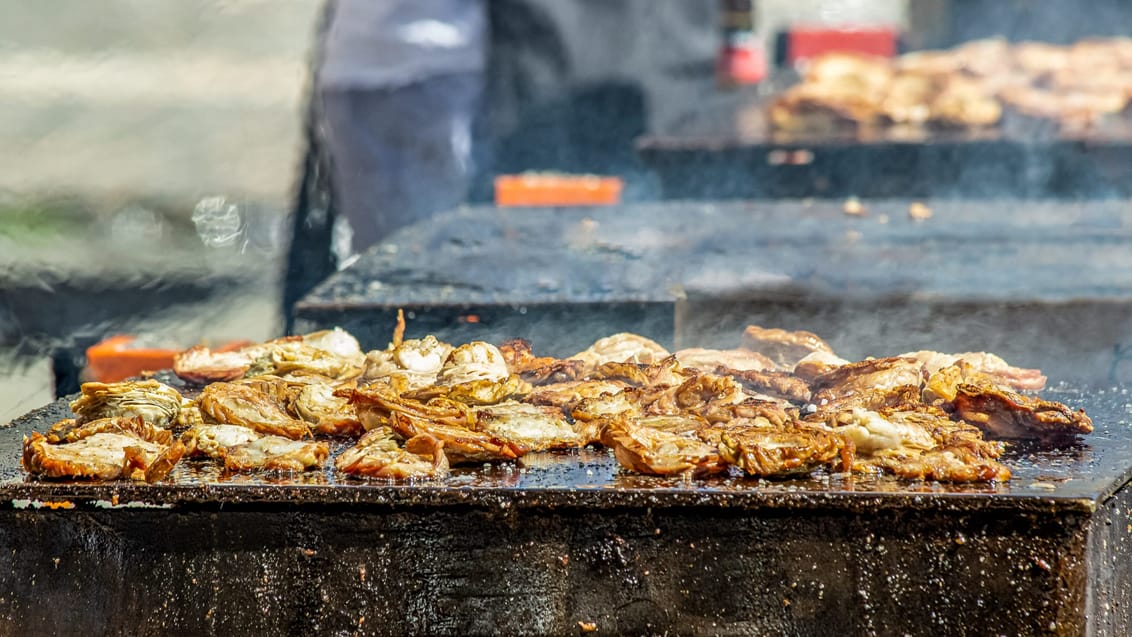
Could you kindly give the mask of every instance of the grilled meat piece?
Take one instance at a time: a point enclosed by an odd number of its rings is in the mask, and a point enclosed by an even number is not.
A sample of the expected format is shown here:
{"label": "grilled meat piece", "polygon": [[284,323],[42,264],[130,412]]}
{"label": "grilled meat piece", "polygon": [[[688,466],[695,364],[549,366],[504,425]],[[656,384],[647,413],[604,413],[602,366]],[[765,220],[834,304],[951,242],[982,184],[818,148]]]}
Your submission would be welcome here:
{"label": "grilled meat piece", "polygon": [[451,465],[470,463],[497,462],[509,460],[522,456],[525,450],[519,445],[484,432],[472,430],[466,427],[458,426],[432,421],[402,412],[394,412],[389,416],[390,427],[396,434],[408,440],[418,436],[428,435],[443,443],[444,452]]}
{"label": "grilled meat piece", "polygon": [[500,381],[487,379],[469,381],[451,385],[435,385],[405,392],[402,397],[423,402],[442,397],[471,405],[492,405],[511,399],[519,399],[531,393],[532,387],[518,376],[512,375]]}
{"label": "grilled meat piece", "polygon": [[994,383],[1016,390],[1026,390],[1039,391],[1045,387],[1047,380],[1040,370],[1014,367],[998,356],[987,352],[970,352],[954,354],[947,354],[931,351],[918,351],[899,355],[903,357],[914,358],[921,361],[929,375],[962,361],[970,366],[972,370],[989,376]]}
{"label": "grilled meat piece", "polygon": [[873,389],[848,394],[831,400],[820,401],[814,405],[818,413],[835,413],[858,407],[868,410],[877,411],[884,409],[914,408],[921,403],[922,389],[917,385],[902,385],[887,389]]}
{"label": "grilled meat piece", "polygon": [[326,442],[299,441],[272,435],[267,435],[246,443],[226,448],[223,454],[225,468],[230,471],[303,471],[322,467],[329,454],[329,448]]}
{"label": "grilled meat piece", "polygon": [[819,350],[804,356],[793,368],[793,374],[807,382],[811,382],[817,377],[830,372],[850,362],[829,352]]}
{"label": "grilled meat piece", "polygon": [[913,358],[889,357],[890,358],[870,359],[848,364],[815,378],[812,384],[813,393],[812,402],[819,405],[824,401],[830,402],[849,395],[875,390],[888,390],[905,385],[921,386],[924,382],[923,363]]}
{"label": "grilled meat piece", "polygon": [[174,356],[174,372],[181,379],[191,383],[204,384],[221,381],[229,381],[244,377],[253,360],[249,354],[241,351],[227,352],[214,352],[203,346],[194,346]]}
{"label": "grilled meat piece", "polygon": [[742,469],[747,475],[768,478],[805,474],[824,466],[830,466],[842,471],[849,471],[853,457],[853,445],[845,439],[826,430],[813,426],[799,425],[783,429],[773,427],[751,426],[739,427],[721,432],[718,450],[725,461]]}
{"label": "grilled meat piece", "polygon": [[874,455],[855,464],[855,470],[860,471],[875,469],[906,479],[932,480],[942,482],[975,482],[1008,481],[1011,477],[1011,471],[1006,467],[995,460],[980,456],[966,447],[938,447],[926,451],[910,453],[895,451]]}
{"label": "grilled meat piece", "polygon": [[696,414],[702,416],[744,401],[748,399],[741,385],[731,377],[709,374],[701,374],[689,378],[680,385],[646,391],[643,396],[643,402],[646,414],[658,415]]}
{"label": "grilled meat piece", "polygon": [[746,398],[741,402],[714,406],[710,409],[702,410],[702,417],[712,423],[728,423],[736,420],[764,418],[773,426],[780,427],[797,420],[797,409],[784,407],[782,403],[777,401],[750,398]]}
{"label": "grilled meat piece", "polygon": [[589,421],[623,416],[631,418],[642,416],[643,412],[642,402],[644,390],[640,388],[630,388],[619,391],[604,393],[598,396],[580,399],[570,412],[570,416],[576,421]]}
{"label": "grilled meat piece", "polygon": [[733,377],[737,381],[747,390],[761,394],[799,404],[809,401],[812,393],[810,385],[800,378],[788,372],[762,371],[741,371],[722,367],[715,370],[716,374]]}
{"label": "grilled meat piece", "polygon": [[819,351],[833,354],[832,350],[826,342],[814,334],[806,331],[798,331],[790,332],[775,328],[767,329],[753,324],[745,328],[741,338],[741,348],[760,353],[775,361],[780,370],[792,370],[805,356]]}
{"label": "grilled meat piece", "polygon": [[321,383],[312,383],[303,387],[292,403],[292,411],[300,418],[309,423],[313,433],[334,436],[359,436],[365,432],[354,407],[349,400],[355,386],[350,384],[339,387]]}
{"label": "grilled meat piece", "polygon": [[564,360],[551,357],[535,357],[532,352],[530,343],[523,339],[514,339],[502,343],[499,348],[511,373],[519,375],[523,380],[534,385],[542,385],[570,381],[580,378],[585,368],[585,362],[578,360]]}
{"label": "grilled meat piece", "polygon": [[449,355],[437,375],[436,384],[449,386],[480,381],[498,382],[505,380],[511,375],[501,351],[493,345],[480,341],[474,341],[455,348]]}
{"label": "grilled meat piece", "polygon": [[121,417],[126,418],[141,417],[145,422],[160,428],[167,428],[176,422],[184,399],[178,391],[155,380],[108,383],[89,382],[82,384],[80,397],[70,403],[70,407],[81,423],[103,418]]}
{"label": "grilled meat piece", "polygon": [[421,388],[432,385],[448,357],[454,349],[452,345],[440,341],[431,334],[421,339],[410,339],[391,344],[386,350],[369,352],[366,356],[365,370],[362,376],[362,382],[383,379],[395,374],[404,377],[411,388]]}
{"label": "grilled meat piece", "polygon": [[395,480],[407,480],[419,478],[438,478],[446,476],[449,471],[448,459],[443,451],[443,442],[428,435],[420,435],[407,440],[402,448],[391,429],[383,427],[371,430],[359,439],[355,445],[342,452],[335,460],[335,466],[341,472],[355,476]]}
{"label": "grilled meat piece", "polygon": [[1036,439],[1057,442],[1092,432],[1093,428],[1092,421],[1083,410],[1073,410],[1064,404],[1021,395],[992,385],[962,383],[957,386],[953,407],[956,416],[978,427],[991,436],[1008,439]]}
{"label": "grilled meat piece", "polygon": [[655,341],[639,335],[628,333],[619,333],[614,335],[600,339],[588,348],[569,358],[583,361],[589,369],[595,369],[604,363],[616,363],[627,362],[647,364],[657,362],[669,356],[669,352]]}
{"label": "grilled meat piece", "polygon": [[553,405],[568,412],[573,409],[585,399],[596,398],[606,395],[616,394],[630,386],[626,383],[621,381],[607,380],[584,380],[552,384],[535,388],[530,395],[526,398],[526,402],[539,405]]}
{"label": "grilled meat piece", "polygon": [[250,428],[238,425],[198,425],[191,428],[181,436],[181,441],[184,445],[187,457],[208,457],[222,460],[228,449],[254,441],[265,436]]}
{"label": "grilled meat piece", "polygon": [[609,426],[606,436],[618,461],[624,468],[640,473],[655,475],[686,475],[692,477],[701,477],[725,472],[727,467],[716,448],[695,438],[625,421],[620,421]]}
{"label": "grilled meat piece", "polygon": [[722,367],[745,371],[765,371],[775,369],[775,362],[761,353],[745,349],[724,350],[697,348],[688,348],[676,352],[675,356],[681,365],[687,368],[693,368],[704,371],[710,371]]}
{"label": "grilled meat piece", "polygon": [[952,421],[940,410],[924,406],[917,410],[900,410],[884,409],[877,411],[855,408],[835,414],[827,420],[833,432],[851,441],[857,450],[852,469],[858,472],[880,471],[906,478],[956,482],[1008,480],[1011,472],[995,460],[1003,451],[1002,443],[985,441],[978,430],[963,422]]}
{"label": "grilled meat piece", "polygon": [[212,423],[242,425],[264,434],[281,436],[292,439],[308,438],[312,435],[309,426],[304,422],[293,417],[272,398],[249,386],[233,383],[220,382],[210,384],[203,389],[197,402],[204,419]]}
{"label": "grilled meat piece", "polygon": [[34,475],[50,478],[70,478],[108,480],[123,478],[156,482],[168,474],[184,454],[184,446],[174,439],[170,432],[145,423],[140,417],[99,419],[77,426],[70,423],[55,430],[59,444],[51,444],[46,436],[36,432],[24,440],[22,463],[25,470]]}
{"label": "grilled meat piece", "polygon": [[401,413],[419,420],[428,421],[461,428],[470,428],[475,424],[474,415],[469,405],[444,398],[433,399],[427,405],[415,400],[403,398],[393,383],[379,382],[353,390],[349,401],[354,405],[361,423],[367,431],[384,426],[390,426],[393,414]]}
{"label": "grilled meat piece", "polygon": [[522,453],[558,449],[580,447],[586,442],[570,425],[560,410],[554,407],[531,405],[515,402],[506,402],[495,405],[477,408],[475,412],[476,421],[475,429],[511,444],[520,449]]}

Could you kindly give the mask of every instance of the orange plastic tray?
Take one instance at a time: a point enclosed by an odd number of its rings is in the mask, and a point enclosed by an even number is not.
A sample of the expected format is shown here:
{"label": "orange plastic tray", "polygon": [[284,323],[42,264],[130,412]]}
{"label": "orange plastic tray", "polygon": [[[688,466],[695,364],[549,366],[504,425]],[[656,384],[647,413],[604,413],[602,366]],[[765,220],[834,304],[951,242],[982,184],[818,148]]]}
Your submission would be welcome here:
{"label": "orange plastic tray", "polygon": [[179,350],[163,349],[131,348],[131,344],[135,341],[135,337],[127,335],[115,335],[104,340],[87,349],[87,371],[91,380],[103,382],[116,382],[139,375],[145,371],[152,371],[171,368],[173,364],[173,359]]}
{"label": "orange plastic tray", "polygon": [[495,180],[495,201],[497,206],[570,206],[613,205],[619,203],[624,181],[616,177],[531,174],[498,176]]}
{"label": "orange plastic tray", "polygon": [[[117,382],[133,377],[139,376],[146,372],[172,368],[174,356],[182,350],[175,349],[141,348],[133,347],[136,337],[129,335],[116,335],[107,338],[86,350],[87,364],[86,374],[89,380],[104,382]],[[235,341],[213,351],[223,351],[238,348],[249,343],[246,341]]]}

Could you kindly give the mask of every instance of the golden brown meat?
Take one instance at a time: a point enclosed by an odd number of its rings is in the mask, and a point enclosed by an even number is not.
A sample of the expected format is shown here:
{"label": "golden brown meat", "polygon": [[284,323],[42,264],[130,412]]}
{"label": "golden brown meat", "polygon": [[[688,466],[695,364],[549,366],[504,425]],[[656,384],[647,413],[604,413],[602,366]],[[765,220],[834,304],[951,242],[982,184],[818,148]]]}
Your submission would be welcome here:
{"label": "golden brown meat", "polygon": [[930,450],[919,452],[892,451],[874,455],[855,463],[855,470],[861,472],[872,470],[878,470],[906,479],[929,480],[943,482],[976,482],[1007,481],[1011,479],[1011,471],[1005,466],[993,459],[980,456],[965,447],[937,447]]}
{"label": "golden brown meat", "polygon": [[222,460],[227,449],[260,439],[264,436],[250,428],[238,425],[199,425],[191,428],[181,436],[181,441],[184,445],[187,457],[208,457]]}
{"label": "golden brown meat", "polygon": [[601,380],[585,380],[551,384],[535,388],[526,399],[528,403],[542,405],[552,405],[569,412],[586,399],[616,394],[630,386],[623,381]]}
{"label": "golden brown meat", "polygon": [[741,338],[741,348],[760,353],[775,361],[781,370],[791,370],[805,357],[815,352],[834,353],[829,345],[819,337],[812,333],[804,331],[789,332],[781,329],[773,328],[768,329],[753,324],[745,328]]}
{"label": "golden brown meat", "polygon": [[502,343],[499,348],[511,373],[519,375],[523,380],[535,386],[574,380],[581,376],[585,367],[584,362],[579,360],[566,360],[549,357],[535,357],[532,352],[530,343],[523,339],[514,339]]}
{"label": "golden brown meat", "polygon": [[272,435],[267,435],[246,443],[226,448],[223,454],[225,468],[230,471],[301,471],[320,468],[329,456],[329,448],[326,442],[300,441]]}
{"label": "golden brown meat", "polygon": [[853,458],[853,446],[843,438],[826,430],[814,426],[799,425],[785,428],[755,426],[737,427],[720,433],[719,452],[725,461],[740,468],[748,475],[769,478],[809,473],[821,467],[831,467],[842,472],[850,470]]}
{"label": "golden brown meat", "polygon": [[351,384],[337,387],[328,384],[312,383],[303,387],[295,399],[292,406],[294,413],[303,420],[309,423],[313,433],[334,436],[360,436],[364,431],[356,410],[349,400],[355,386]]}
{"label": "golden brown meat", "polygon": [[642,400],[644,390],[640,388],[629,388],[620,391],[605,393],[595,397],[585,398],[577,402],[570,412],[571,417],[576,421],[589,421],[623,416],[632,418],[641,416],[643,412]]}
{"label": "golden brown meat", "polygon": [[169,431],[153,427],[138,417],[133,419],[121,418],[110,418],[95,420],[83,425],[60,427],[57,432],[64,432],[58,444],[51,444],[46,436],[36,433],[24,440],[22,463],[24,469],[33,475],[50,478],[68,478],[110,480],[122,478],[155,482],[167,476],[184,453],[184,447]]}
{"label": "golden brown meat", "polygon": [[793,374],[807,382],[811,382],[819,376],[832,371],[851,362],[829,352],[821,351],[815,351],[803,357],[793,368]]}
{"label": "golden brown meat", "polygon": [[178,377],[188,382],[199,384],[221,381],[230,381],[243,377],[251,365],[253,359],[251,355],[242,351],[226,352],[214,352],[203,346],[195,346],[175,355],[173,370]]}
{"label": "golden brown meat", "polygon": [[657,362],[669,356],[669,352],[655,341],[639,335],[628,333],[620,333],[600,339],[588,348],[570,358],[583,361],[587,365],[587,369],[594,369],[605,363],[614,363],[627,362],[647,364]]}
{"label": "golden brown meat", "polygon": [[141,417],[145,422],[160,428],[168,428],[176,422],[184,399],[178,391],[155,380],[108,383],[89,382],[82,384],[80,397],[70,403],[70,407],[81,423],[102,418],[121,417],[126,418]]}
{"label": "golden brown meat", "polygon": [[392,415],[396,413],[401,413],[419,420],[428,421],[461,428],[470,428],[475,424],[475,418],[470,406],[443,398],[435,399],[424,405],[419,401],[403,398],[394,383],[378,382],[354,390],[349,401],[354,405],[361,423],[366,430],[387,426],[391,426]]}
{"label": "golden brown meat", "polygon": [[872,390],[889,390],[906,385],[920,386],[924,383],[923,363],[913,358],[889,357],[890,358],[870,359],[848,364],[815,378],[812,384],[813,395],[811,401],[820,406],[823,401],[831,402],[839,398]]}
{"label": "golden brown meat", "polygon": [[475,409],[476,422],[475,429],[501,440],[507,441],[523,453],[556,449],[580,447],[586,442],[571,426],[560,410],[554,407],[531,405],[511,401]]}
{"label": "golden brown meat", "polygon": [[756,393],[796,403],[805,403],[811,399],[811,387],[806,381],[788,372],[739,371],[722,367],[715,370],[716,374],[732,377],[741,384],[743,388]]}
{"label": "golden brown meat", "polygon": [[504,381],[511,375],[501,351],[493,345],[480,341],[474,341],[455,348],[448,356],[437,375],[436,384],[450,386],[481,381],[496,382]]}
{"label": "golden brown meat", "polygon": [[607,435],[619,463],[625,468],[635,472],[653,475],[687,475],[691,477],[701,477],[725,472],[727,467],[716,448],[695,438],[625,421],[621,421],[610,426]]}
{"label": "golden brown meat", "polygon": [[970,352],[954,354],[947,354],[931,351],[919,351],[901,354],[900,357],[915,358],[923,362],[926,370],[929,375],[962,361],[970,366],[973,371],[989,376],[995,384],[1017,390],[1039,391],[1045,387],[1047,379],[1039,369],[1020,368],[1011,365],[997,355],[985,352]]}
{"label": "golden brown meat", "polygon": [[702,416],[730,405],[742,403],[748,399],[741,385],[734,379],[728,376],[709,374],[699,374],[689,378],[679,385],[651,388],[645,391],[642,399],[646,415],[672,415],[692,413]]}
{"label": "golden brown meat", "polygon": [[775,362],[761,353],[745,349],[724,350],[697,348],[687,348],[674,353],[676,358],[682,366],[703,371],[711,371],[721,367],[745,371],[763,371],[775,369]]}
{"label": "golden brown meat", "polygon": [[511,399],[520,399],[531,393],[533,387],[516,375],[512,375],[501,380],[480,379],[449,385],[438,384],[406,392],[402,396],[408,399],[426,402],[435,398],[442,397],[470,405],[492,405]]}
{"label": "golden brown meat", "polygon": [[992,385],[959,384],[953,404],[954,414],[996,438],[1015,439],[1038,439],[1056,442],[1092,432],[1093,428],[1092,421],[1083,410],[1073,410],[1064,404],[1018,394]]}
{"label": "golden brown meat", "polygon": [[335,460],[336,469],[352,476],[393,480],[431,479],[445,477],[449,471],[448,459],[443,451],[443,442],[428,435],[420,435],[409,439],[401,446],[392,430],[384,427],[371,430],[359,439],[354,446],[343,451]]}
{"label": "golden brown meat", "polygon": [[390,428],[398,435],[406,439],[424,435],[430,436],[443,443],[444,452],[450,465],[506,461],[522,456],[525,450],[520,446],[486,432],[476,431],[465,427],[436,422],[400,412],[393,412],[390,417]]}
{"label": "golden brown meat", "polygon": [[432,385],[454,347],[437,339],[432,334],[420,339],[409,339],[392,344],[385,350],[369,352],[366,357],[365,370],[362,377],[363,382],[384,379],[395,374],[404,377],[411,388],[420,388]]}
{"label": "golden brown meat", "polygon": [[233,383],[218,382],[210,384],[203,389],[198,399],[199,409],[206,420],[212,423],[242,425],[264,434],[281,436],[292,439],[308,438],[312,435],[307,423],[294,418],[281,406],[271,398],[249,386]]}

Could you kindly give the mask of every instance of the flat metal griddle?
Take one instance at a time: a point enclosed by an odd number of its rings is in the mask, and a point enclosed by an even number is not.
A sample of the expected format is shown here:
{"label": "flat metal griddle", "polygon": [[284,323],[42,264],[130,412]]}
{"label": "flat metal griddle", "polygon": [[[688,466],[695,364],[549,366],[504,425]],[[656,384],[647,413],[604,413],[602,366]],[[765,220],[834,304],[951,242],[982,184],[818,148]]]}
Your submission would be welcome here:
{"label": "flat metal griddle", "polygon": [[766,97],[748,91],[711,96],[685,117],[675,121],[669,130],[654,131],[637,140],[638,155],[658,176],[663,196],[669,199],[708,199],[859,196],[866,197],[971,197],[1104,198],[1131,194],[1125,176],[1132,165],[1132,124],[1121,120],[1090,131],[1062,132],[1050,123],[1007,114],[1001,126],[985,130],[964,131],[912,128],[891,128],[854,134],[790,135],[768,130],[765,114]]}
{"label": "flat metal griddle", "polygon": [[530,209],[468,208],[403,229],[322,284],[295,307],[300,332],[342,325],[369,347],[386,345],[399,307],[409,313],[409,336],[433,333],[454,342],[526,337],[540,354],[568,356],[613,333],[632,330],[672,347],[735,347],[746,324],[809,330],[826,338],[841,355],[855,359],[921,349],[995,352],[1019,366],[1046,367],[1054,360],[1063,378],[1099,383],[1125,380],[1122,347],[1132,338],[1132,211],[1125,202],[927,201],[934,217],[921,223],[908,219],[909,200],[864,200],[868,213],[859,219],[845,214],[839,201],[660,203],[597,208]]}
{"label": "flat metal griddle", "polygon": [[775,481],[724,479],[688,482],[622,474],[608,454],[597,450],[533,455],[513,464],[464,468],[442,482],[398,485],[344,480],[330,470],[299,475],[225,476],[184,463],[164,482],[157,484],[51,482],[26,479],[17,468],[21,436],[68,414],[64,401],[33,411],[0,433],[0,548],[10,552],[10,567],[0,573],[0,631],[27,634],[80,634],[89,630],[135,634],[310,634],[576,634],[592,624],[598,634],[1014,634],[1123,635],[1132,629],[1132,499],[1127,484],[1132,474],[1131,396],[1126,389],[1086,390],[1059,385],[1049,396],[1089,409],[1098,431],[1070,448],[1049,450],[1016,445],[1005,459],[1016,475],[1008,485],[953,485],[819,474],[808,480]]}

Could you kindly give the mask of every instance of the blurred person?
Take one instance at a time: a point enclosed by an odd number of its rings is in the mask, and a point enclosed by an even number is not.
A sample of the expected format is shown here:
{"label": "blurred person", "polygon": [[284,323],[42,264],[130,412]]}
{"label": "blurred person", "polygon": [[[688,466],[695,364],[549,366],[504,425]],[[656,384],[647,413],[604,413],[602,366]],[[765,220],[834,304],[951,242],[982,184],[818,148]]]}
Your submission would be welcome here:
{"label": "blurred person", "polygon": [[[296,207],[294,236],[284,294],[287,331],[291,332],[293,304],[350,257],[399,228],[466,201],[490,202],[493,175],[537,170],[617,175],[626,179],[625,200],[655,198],[651,177],[634,151],[633,141],[648,129],[665,129],[715,88],[714,63],[719,43],[718,0],[336,0],[322,31],[307,136],[310,146]],[[341,233],[334,239],[335,216],[346,218],[354,236],[347,246],[330,251],[330,243],[345,244]]]}
{"label": "blurred person", "polygon": [[331,159],[330,175],[339,210],[352,232],[352,251],[358,253],[397,229],[463,202],[470,178],[472,128],[483,90],[487,40],[485,0],[336,0],[315,81],[322,111],[321,130]]}
{"label": "blurred person", "polygon": [[328,0],[320,25],[306,125],[307,150],[294,212],[292,239],[283,294],[286,330],[293,328],[292,308],[299,299],[336,269],[346,266],[359,253],[400,228],[464,201],[472,169],[472,130],[482,99],[487,51],[487,22],[485,0]]}

